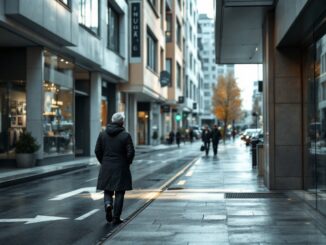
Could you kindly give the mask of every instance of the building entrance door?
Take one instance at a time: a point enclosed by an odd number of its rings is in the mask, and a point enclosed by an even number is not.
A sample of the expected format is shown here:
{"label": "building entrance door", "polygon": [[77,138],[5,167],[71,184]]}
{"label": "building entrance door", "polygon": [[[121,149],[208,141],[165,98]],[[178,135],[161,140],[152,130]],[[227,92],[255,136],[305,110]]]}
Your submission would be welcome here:
{"label": "building entrance door", "polygon": [[89,146],[90,138],[90,101],[89,96],[83,93],[75,91],[75,141],[76,139],[75,148],[75,155],[78,156],[89,156],[90,154],[90,144]]}

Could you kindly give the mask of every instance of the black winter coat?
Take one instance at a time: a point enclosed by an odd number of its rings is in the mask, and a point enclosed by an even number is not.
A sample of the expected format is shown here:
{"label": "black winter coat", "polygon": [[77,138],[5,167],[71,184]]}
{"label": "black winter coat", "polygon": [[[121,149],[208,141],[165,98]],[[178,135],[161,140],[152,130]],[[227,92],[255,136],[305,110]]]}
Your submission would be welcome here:
{"label": "black winter coat", "polygon": [[209,143],[212,136],[210,130],[203,130],[202,135],[202,141],[206,143]]}
{"label": "black winter coat", "polygon": [[132,179],[130,169],[135,153],[134,146],[130,134],[126,132],[122,126],[115,124],[109,124],[105,131],[101,132],[97,140],[95,151],[96,156],[98,161],[100,162],[101,166],[98,178],[97,187],[98,190],[118,191],[132,190]]}
{"label": "black winter coat", "polygon": [[212,133],[212,140],[213,144],[218,144],[220,139],[221,139],[221,133],[219,129],[213,129],[211,135]]}

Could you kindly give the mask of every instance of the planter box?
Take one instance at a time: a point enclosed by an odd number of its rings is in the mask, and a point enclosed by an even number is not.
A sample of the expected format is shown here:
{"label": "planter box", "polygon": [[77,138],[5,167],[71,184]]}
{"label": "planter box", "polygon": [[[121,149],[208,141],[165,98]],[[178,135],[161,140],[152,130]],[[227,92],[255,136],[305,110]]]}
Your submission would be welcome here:
{"label": "planter box", "polygon": [[34,167],[36,162],[36,157],[34,153],[16,153],[16,159],[17,167],[20,168],[25,168]]}

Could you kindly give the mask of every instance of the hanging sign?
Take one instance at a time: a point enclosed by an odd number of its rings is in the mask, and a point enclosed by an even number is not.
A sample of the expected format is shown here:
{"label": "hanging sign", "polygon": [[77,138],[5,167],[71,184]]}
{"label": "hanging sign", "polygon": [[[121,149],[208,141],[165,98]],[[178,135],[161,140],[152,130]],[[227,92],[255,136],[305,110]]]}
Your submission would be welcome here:
{"label": "hanging sign", "polygon": [[131,3],[131,57],[134,58],[140,58],[141,54],[141,17],[140,6],[141,8],[140,2],[134,2],[136,3]]}

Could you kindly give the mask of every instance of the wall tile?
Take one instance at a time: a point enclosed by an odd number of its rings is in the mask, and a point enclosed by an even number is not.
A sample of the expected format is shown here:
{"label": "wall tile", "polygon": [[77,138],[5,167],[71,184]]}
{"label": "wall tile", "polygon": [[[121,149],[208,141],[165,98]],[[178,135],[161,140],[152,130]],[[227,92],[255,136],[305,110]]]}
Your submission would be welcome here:
{"label": "wall tile", "polygon": [[276,104],[275,107],[275,145],[302,145],[301,138],[302,133],[301,128],[302,121],[301,114],[301,104]]}

